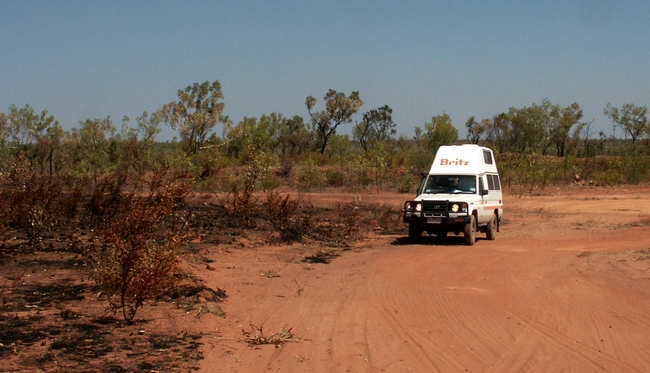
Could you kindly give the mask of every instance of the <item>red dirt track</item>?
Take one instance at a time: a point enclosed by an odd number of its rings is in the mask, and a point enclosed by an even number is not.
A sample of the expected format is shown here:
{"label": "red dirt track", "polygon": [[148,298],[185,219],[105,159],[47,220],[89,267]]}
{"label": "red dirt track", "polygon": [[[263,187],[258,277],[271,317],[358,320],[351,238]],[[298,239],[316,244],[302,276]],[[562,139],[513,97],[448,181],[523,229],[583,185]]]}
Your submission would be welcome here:
{"label": "red dirt track", "polygon": [[[205,315],[198,322],[185,320],[204,334],[201,372],[646,372],[650,371],[650,193],[648,187],[601,189],[597,188],[548,191],[541,197],[506,196],[504,221],[495,241],[479,239],[474,246],[463,246],[461,237],[448,237],[444,242],[428,236],[418,245],[407,244],[404,235],[372,235],[327,264],[301,263],[305,248],[298,245],[227,250],[214,249],[209,256],[215,269],[198,271],[208,287],[226,289],[229,297],[222,305],[227,318]],[[290,330],[295,339],[278,347],[273,345],[247,346],[242,331],[254,332],[257,326],[267,337],[281,330]],[[363,202],[378,201],[400,206],[408,196],[393,194],[361,195]],[[306,195],[315,205],[329,205],[336,200],[349,201],[352,196]]]}
{"label": "red dirt track", "polygon": [[[604,188],[576,187],[563,189],[548,189],[536,196],[505,195],[505,214],[496,241],[487,240],[480,233],[474,246],[464,246],[462,235],[441,240],[425,235],[419,244],[408,244],[406,225],[385,219],[365,221],[356,237],[367,236],[347,248],[323,246],[329,241],[305,237],[301,243],[268,246],[265,242],[279,242],[271,228],[228,230],[215,222],[213,231],[196,229],[194,239],[183,255],[183,286],[176,299],[150,301],[140,309],[133,324],[103,317],[107,303],[88,279],[85,258],[71,245],[91,235],[71,241],[59,232],[43,244],[32,247],[10,236],[0,257],[0,371],[95,372],[390,372],[650,372],[650,186]],[[395,214],[410,195],[378,193],[356,195],[324,193],[294,195],[315,206],[313,220],[323,225],[336,220],[337,206],[354,200],[361,209],[368,205]],[[189,198],[201,226],[209,226],[223,207],[221,196],[199,195]],[[286,343],[249,345],[280,332]]]}

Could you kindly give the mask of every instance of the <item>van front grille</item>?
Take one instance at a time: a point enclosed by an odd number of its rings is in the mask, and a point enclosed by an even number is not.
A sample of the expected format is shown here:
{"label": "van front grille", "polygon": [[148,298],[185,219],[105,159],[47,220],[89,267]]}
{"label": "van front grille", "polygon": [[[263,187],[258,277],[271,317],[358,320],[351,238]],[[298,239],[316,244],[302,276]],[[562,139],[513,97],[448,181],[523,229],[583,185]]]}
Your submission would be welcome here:
{"label": "van front grille", "polygon": [[423,211],[426,212],[446,212],[447,210],[447,201],[423,201]]}

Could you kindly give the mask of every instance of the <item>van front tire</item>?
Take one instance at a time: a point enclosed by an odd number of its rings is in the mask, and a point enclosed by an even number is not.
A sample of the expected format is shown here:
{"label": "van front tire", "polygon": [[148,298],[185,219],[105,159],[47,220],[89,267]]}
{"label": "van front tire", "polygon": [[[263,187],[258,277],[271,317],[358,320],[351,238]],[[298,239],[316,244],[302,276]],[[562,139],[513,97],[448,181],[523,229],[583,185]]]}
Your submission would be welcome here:
{"label": "van front tire", "polygon": [[488,240],[494,240],[496,239],[497,227],[497,219],[496,215],[494,215],[491,220],[488,224],[486,228],[486,235]]}
{"label": "van front tire", "polygon": [[475,243],[476,227],[476,220],[474,215],[471,215],[470,221],[469,223],[465,225],[464,232],[464,238],[465,244],[470,246],[474,244]]}
{"label": "van front tire", "polygon": [[417,243],[420,239],[422,231],[417,223],[411,222],[409,224],[409,241],[412,243]]}

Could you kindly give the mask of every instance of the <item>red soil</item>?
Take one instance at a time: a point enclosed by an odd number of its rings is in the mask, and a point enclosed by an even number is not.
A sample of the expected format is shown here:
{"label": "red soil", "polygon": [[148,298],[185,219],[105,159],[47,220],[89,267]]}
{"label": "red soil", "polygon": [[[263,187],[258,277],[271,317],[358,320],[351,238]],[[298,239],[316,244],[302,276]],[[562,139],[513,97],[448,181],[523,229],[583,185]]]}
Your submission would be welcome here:
{"label": "red soil", "polygon": [[[136,325],[111,326],[112,350],[85,360],[90,371],[108,371],[109,364],[146,371],[187,371],[195,367],[204,372],[563,372],[650,372],[650,187],[627,188],[581,188],[546,191],[542,196],[506,196],[504,220],[495,242],[479,238],[474,246],[465,246],[461,237],[451,236],[442,241],[426,236],[419,245],[407,244],[406,233],[386,235],[376,231],[346,250],[324,248],[315,243],[263,246],[256,237],[238,237],[230,244],[213,245],[198,238],[193,245],[205,260],[190,257],[183,267],[212,289],[224,289],[228,297],[217,306],[226,313],[223,318],[213,309],[179,309],[162,302],[142,308]],[[85,369],[73,360],[60,358],[59,364],[29,365],[28,360],[47,354],[50,363],[67,350],[52,347],[59,334],[43,339],[42,343],[3,346],[3,369],[14,371]],[[100,315],[104,304],[87,295],[42,313],[70,311],[69,316]],[[42,264],[34,263],[13,288],[5,284],[5,297],[39,279],[65,277],[65,265],[52,273],[43,272]],[[316,206],[333,206],[338,201],[351,201],[352,195],[311,194],[301,196]],[[409,196],[396,194],[361,194],[362,202],[379,202],[400,207]],[[22,268],[20,259],[2,263],[3,281]],[[252,339],[272,338],[280,330],[287,343],[248,345]],[[303,260],[314,253],[339,255],[326,264]],[[36,314],[33,307],[3,314],[25,319]],[[152,335],[168,336],[158,349]],[[147,361],[146,365],[133,365],[133,359]],[[72,326],[60,333],[72,333]]]}

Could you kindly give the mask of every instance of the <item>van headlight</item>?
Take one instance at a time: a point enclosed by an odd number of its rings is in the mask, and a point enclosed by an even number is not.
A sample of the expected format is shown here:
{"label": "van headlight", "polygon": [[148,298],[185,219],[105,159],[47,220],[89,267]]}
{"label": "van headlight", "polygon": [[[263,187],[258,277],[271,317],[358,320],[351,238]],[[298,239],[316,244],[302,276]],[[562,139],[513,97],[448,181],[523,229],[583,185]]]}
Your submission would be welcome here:
{"label": "van headlight", "polygon": [[457,213],[458,212],[467,212],[467,204],[465,203],[453,203],[450,207],[451,212]]}
{"label": "van headlight", "polygon": [[409,201],[405,203],[405,208],[404,206],[405,212],[421,212],[422,210],[422,203],[420,202],[413,201]]}

